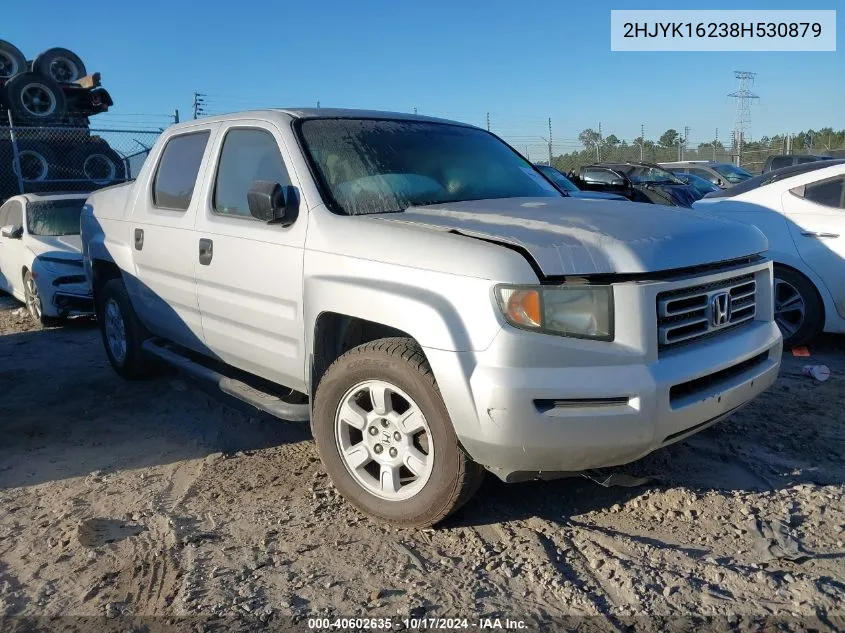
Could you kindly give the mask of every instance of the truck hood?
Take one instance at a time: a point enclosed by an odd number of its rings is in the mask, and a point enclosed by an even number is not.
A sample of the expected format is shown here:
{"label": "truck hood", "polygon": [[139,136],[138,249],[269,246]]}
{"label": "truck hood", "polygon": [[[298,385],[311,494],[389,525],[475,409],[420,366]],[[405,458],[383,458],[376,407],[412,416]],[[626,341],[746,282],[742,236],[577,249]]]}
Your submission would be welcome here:
{"label": "truck hood", "polygon": [[545,276],[647,273],[716,263],[761,253],[769,248],[764,235],[754,227],[687,209],[630,202],[583,200],[572,198],[513,198],[464,202],[409,208],[401,213],[372,215],[367,217],[380,221],[417,225],[518,247],[527,252]]}
{"label": "truck hood", "polygon": [[81,239],[79,235],[54,236],[39,236],[29,235],[29,245],[30,248],[36,256],[47,255],[58,258],[79,260],[81,257]]}

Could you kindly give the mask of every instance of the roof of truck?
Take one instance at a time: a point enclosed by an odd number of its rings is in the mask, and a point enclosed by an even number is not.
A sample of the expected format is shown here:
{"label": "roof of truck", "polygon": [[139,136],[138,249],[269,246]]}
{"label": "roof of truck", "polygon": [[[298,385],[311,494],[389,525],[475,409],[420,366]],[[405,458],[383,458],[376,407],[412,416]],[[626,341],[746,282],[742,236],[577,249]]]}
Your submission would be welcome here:
{"label": "roof of truck", "polygon": [[201,119],[188,121],[176,125],[187,127],[204,122],[226,121],[234,119],[251,118],[265,118],[272,115],[283,114],[295,119],[318,118],[380,119],[409,121],[436,122],[475,127],[470,124],[439,118],[400,112],[357,109],[325,108],[268,108],[254,110],[233,112],[226,114],[205,117]]}

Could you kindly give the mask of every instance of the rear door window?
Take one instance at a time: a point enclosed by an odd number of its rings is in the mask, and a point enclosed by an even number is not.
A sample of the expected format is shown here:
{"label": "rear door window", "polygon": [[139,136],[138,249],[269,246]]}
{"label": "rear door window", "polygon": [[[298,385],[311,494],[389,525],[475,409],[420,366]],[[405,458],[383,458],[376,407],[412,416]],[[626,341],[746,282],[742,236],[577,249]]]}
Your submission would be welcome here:
{"label": "rear door window", "polygon": [[209,137],[209,130],[173,136],[166,144],[157,168],[152,191],[153,203],[156,207],[183,211],[188,209],[196,183],[199,170]]}
{"label": "rear door window", "polygon": [[612,181],[621,178],[608,169],[600,168],[585,168],[582,177],[585,182],[597,184],[605,184],[609,185]]}
{"label": "rear door window", "polygon": [[795,194],[809,201],[828,207],[845,209],[845,176],[808,184],[791,191]]}
{"label": "rear door window", "polygon": [[792,165],[793,163],[791,157],[774,157],[771,162],[771,169],[773,170]]}

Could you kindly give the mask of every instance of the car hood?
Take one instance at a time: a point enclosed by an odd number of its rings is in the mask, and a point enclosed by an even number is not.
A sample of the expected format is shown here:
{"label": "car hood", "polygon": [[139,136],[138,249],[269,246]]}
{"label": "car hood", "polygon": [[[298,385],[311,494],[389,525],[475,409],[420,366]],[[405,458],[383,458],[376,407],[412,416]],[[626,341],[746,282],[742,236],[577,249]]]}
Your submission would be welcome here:
{"label": "car hood", "polygon": [[691,185],[679,184],[653,183],[644,183],[635,186],[645,189],[658,192],[668,197],[670,202],[681,207],[690,208],[694,202],[699,197]]}
{"label": "car hood", "polygon": [[761,253],[769,248],[765,236],[755,227],[685,209],[633,202],[582,200],[571,198],[514,198],[465,202],[410,208],[401,213],[366,216],[373,220],[422,226],[515,246],[527,252],[545,275],[636,274],[711,264]]}
{"label": "car hood", "polygon": [[628,199],[623,196],[617,194],[593,191],[568,191],[567,194],[569,197],[581,199],[590,199],[613,200],[622,200],[627,201]]}
{"label": "car hood", "polygon": [[29,235],[29,246],[36,256],[48,255],[52,257],[77,260],[81,259],[81,253],[82,247],[80,235],[54,236],[39,236]]}

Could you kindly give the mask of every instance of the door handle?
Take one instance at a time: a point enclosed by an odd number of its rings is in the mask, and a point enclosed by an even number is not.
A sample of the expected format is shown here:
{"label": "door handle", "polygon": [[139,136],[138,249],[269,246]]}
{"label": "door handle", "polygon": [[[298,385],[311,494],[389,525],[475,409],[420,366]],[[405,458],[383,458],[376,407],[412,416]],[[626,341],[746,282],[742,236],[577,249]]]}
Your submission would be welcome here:
{"label": "door handle", "polygon": [[820,238],[838,238],[840,234],[831,233],[827,232],[823,232],[803,231],[801,234],[802,236]]}
{"label": "door handle", "polygon": [[143,229],[137,228],[134,231],[134,245],[136,250],[142,250],[144,241],[144,233]]}
{"label": "door handle", "polygon": [[199,263],[202,265],[209,265],[213,257],[213,242],[209,239],[203,238],[199,240]]}

